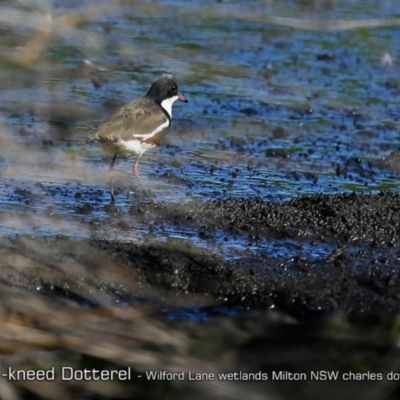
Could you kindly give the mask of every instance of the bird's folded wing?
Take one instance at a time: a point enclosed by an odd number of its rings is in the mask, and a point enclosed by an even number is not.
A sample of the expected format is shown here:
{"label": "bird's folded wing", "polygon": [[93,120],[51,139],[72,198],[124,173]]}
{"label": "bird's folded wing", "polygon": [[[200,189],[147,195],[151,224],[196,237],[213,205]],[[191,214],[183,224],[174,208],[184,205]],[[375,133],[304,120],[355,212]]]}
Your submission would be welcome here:
{"label": "bird's folded wing", "polygon": [[98,130],[89,134],[89,139],[96,139],[102,141],[110,141],[114,142],[120,140],[130,140],[136,136],[140,137],[146,135],[154,131],[161,125],[167,122],[168,118],[159,106],[150,99],[144,97],[135,100],[117,110],[100,126]]}

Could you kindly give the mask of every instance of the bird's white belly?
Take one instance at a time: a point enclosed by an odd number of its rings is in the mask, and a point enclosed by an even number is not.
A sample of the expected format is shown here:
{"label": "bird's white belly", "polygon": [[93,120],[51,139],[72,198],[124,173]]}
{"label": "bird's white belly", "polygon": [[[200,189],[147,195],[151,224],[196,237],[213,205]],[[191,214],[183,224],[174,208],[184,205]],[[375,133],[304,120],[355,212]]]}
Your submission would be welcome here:
{"label": "bird's white belly", "polygon": [[121,151],[131,153],[138,155],[143,155],[145,151],[155,146],[156,145],[144,142],[141,142],[135,139],[130,140],[126,141],[120,140],[118,142],[118,147],[119,147]]}

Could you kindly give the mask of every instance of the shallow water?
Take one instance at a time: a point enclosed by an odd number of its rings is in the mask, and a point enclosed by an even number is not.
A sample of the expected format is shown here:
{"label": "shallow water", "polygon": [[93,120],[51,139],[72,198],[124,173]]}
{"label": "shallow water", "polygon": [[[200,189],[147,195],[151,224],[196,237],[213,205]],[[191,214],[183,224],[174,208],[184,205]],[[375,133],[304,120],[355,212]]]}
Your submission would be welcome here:
{"label": "shallow water", "polygon": [[[399,120],[398,101],[400,90],[397,41],[400,13],[391,2],[368,1],[306,2],[300,1],[282,2],[256,1],[246,5],[233,1],[219,3],[175,0],[161,3],[72,1],[1,2],[2,34],[0,65],[1,146],[0,151],[0,234],[7,236],[22,233],[45,235],[62,234],[75,237],[103,236],[114,239],[142,241],[176,239],[189,240],[233,259],[249,252],[267,251],[274,257],[291,257],[298,253],[313,259],[330,253],[333,248],[283,240],[250,242],[242,238],[230,237],[224,241],[224,232],[216,232],[211,240],[199,237],[198,232],[161,224],[152,230],[127,212],[148,200],[131,173],[134,157],[119,158],[116,165],[116,208],[110,211],[107,171],[110,160],[98,144],[86,142],[87,134],[104,120],[117,106],[145,93],[152,82],[164,74],[170,74],[180,83],[180,89],[190,103],[174,105],[173,127],[163,145],[146,153],[141,164],[142,179],[158,201],[175,202],[232,197],[255,197],[275,201],[320,192],[397,190],[400,178],[396,172],[380,168],[376,162],[397,149]],[[125,226],[109,224],[113,212],[126,213]],[[96,71],[83,63],[86,58],[99,67]],[[381,62],[387,52],[394,63]]]}

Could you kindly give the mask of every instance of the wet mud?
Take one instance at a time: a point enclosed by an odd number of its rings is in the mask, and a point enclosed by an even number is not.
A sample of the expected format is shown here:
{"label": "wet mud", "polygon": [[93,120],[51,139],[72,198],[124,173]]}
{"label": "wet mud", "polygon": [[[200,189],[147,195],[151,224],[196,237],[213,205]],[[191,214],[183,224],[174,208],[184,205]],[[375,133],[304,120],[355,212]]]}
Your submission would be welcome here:
{"label": "wet mud", "polygon": [[[22,236],[2,240],[2,279],[14,285],[74,299],[79,303],[100,306],[106,301],[130,303],[145,298],[155,300],[162,295],[165,305],[174,304],[177,296],[199,296],[207,299],[207,305],[257,309],[276,308],[301,320],[339,311],[393,313],[400,311],[399,244],[400,195],[389,192],[384,192],[372,195],[351,193],[336,195],[317,194],[284,202],[266,202],[260,199],[231,199],[211,201],[195,201],[179,204],[166,203],[144,204],[131,208],[130,217],[153,230],[163,224],[184,228],[198,235],[192,238],[170,238],[165,241],[154,240],[150,232],[143,242],[95,238],[81,240],[60,236],[45,238]],[[243,240],[249,246],[240,253],[229,254],[219,253],[215,241]],[[129,224],[125,215],[115,205],[109,205],[110,218],[104,223],[122,227]],[[271,242],[297,249],[297,255],[270,254]],[[34,266],[28,268],[16,268],[16,259]],[[322,254],[312,250],[326,248]]]}

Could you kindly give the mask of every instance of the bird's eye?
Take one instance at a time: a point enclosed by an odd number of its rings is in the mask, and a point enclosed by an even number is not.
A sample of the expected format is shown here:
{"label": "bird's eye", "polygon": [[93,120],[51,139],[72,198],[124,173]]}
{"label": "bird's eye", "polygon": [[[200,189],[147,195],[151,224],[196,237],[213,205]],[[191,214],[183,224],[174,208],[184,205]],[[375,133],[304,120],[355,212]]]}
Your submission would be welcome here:
{"label": "bird's eye", "polygon": [[175,84],[172,88],[172,91],[176,91],[177,90],[177,86]]}

